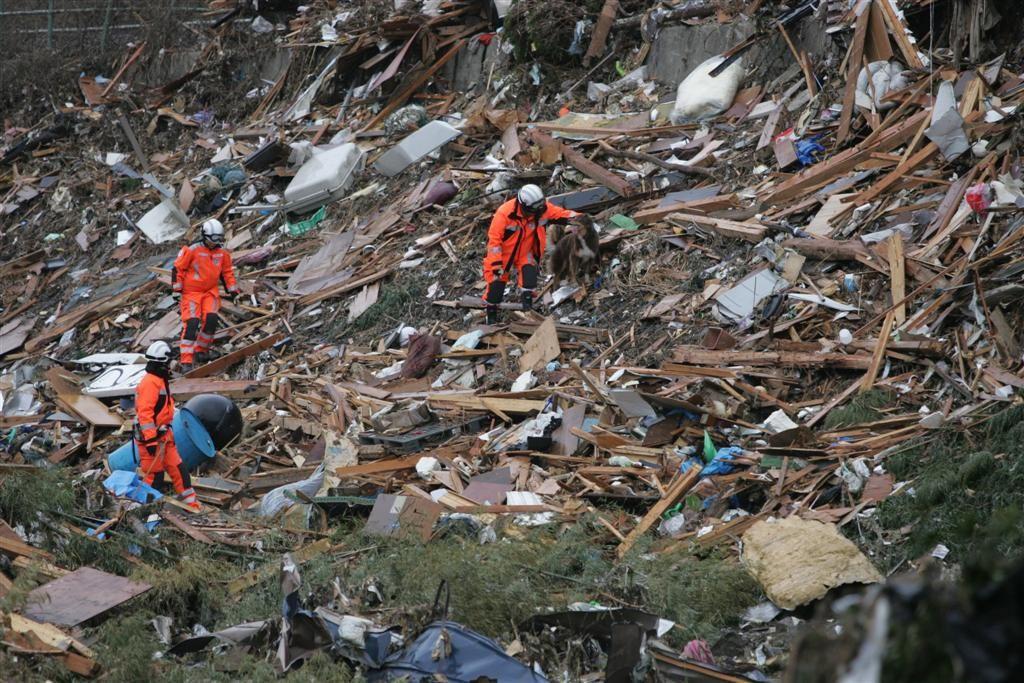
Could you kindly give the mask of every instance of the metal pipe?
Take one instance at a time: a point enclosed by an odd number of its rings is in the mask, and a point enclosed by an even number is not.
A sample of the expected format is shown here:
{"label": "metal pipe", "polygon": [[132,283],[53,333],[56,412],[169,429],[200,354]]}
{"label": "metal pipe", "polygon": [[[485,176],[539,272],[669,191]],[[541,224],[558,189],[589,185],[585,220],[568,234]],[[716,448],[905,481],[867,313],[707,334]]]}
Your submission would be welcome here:
{"label": "metal pipe", "polygon": [[[0,17],[7,16],[18,16],[39,15],[50,14],[49,10],[21,10],[3,11],[4,3],[0,0]],[[87,8],[61,9],[54,10],[56,14],[84,13],[105,11],[108,8],[102,7]],[[172,11],[205,11],[209,8],[199,7],[172,7]],[[133,9],[131,6],[112,8],[117,11],[125,11]]]}
{"label": "metal pipe", "polygon": [[55,0],[49,0],[47,19],[47,46],[51,51],[53,48],[53,42],[54,20],[53,16],[54,10]]}
{"label": "metal pipe", "polygon": [[112,8],[113,0],[107,0],[107,5],[104,17],[103,30],[103,34],[101,40],[101,52],[105,52],[108,37]]}

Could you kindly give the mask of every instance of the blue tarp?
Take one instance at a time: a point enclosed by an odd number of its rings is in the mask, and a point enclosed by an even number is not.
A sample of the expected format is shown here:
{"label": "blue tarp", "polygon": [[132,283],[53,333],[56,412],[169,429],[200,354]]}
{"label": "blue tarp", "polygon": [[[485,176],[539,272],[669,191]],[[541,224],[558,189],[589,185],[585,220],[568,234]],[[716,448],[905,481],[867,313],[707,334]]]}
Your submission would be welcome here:
{"label": "blue tarp", "polygon": [[136,502],[144,504],[158,499],[163,496],[159,491],[143,482],[135,471],[114,471],[103,483],[104,487],[115,496],[127,498]]}
{"label": "blue tarp", "polygon": [[[731,473],[735,468],[729,461],[741,455],[743,451],[741,448],[732,446],[718,448],[715,457],[704,468],[700,475],[702,479],[706,477]],[[685,473],[696,463],[701,462],[696,457],[683,462],[680,467],[680,472]]]}

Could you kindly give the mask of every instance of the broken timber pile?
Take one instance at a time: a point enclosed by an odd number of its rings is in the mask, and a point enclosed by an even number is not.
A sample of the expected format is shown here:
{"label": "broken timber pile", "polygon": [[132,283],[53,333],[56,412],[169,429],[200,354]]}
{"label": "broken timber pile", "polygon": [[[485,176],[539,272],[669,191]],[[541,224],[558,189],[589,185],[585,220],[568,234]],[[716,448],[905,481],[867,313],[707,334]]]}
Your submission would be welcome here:
{"label": "broken timber pile", "polygon": [[[0,158],[0,233],[13,247],[0,267],[0,388],[7,449],[0,455],[0,478],[56,467],[76,474],[75,496],[90,501],[89,513],[51,523],[58,533],[104,543],[121,533],[138,547],[133,565],[169,556],[145,525],[223,552],[256,557],[263,539],[286,528],[298,552],[327,553],[328,514],[363,515],[365,534],[430,542],[449,521],[472,515],[482,525],[571,525],[598,519],[602,554],[614,557],[692,547],[736,549],[738,539],[770,517],[845,528],[901,491],[886,462],[905,447],[938,439],[942,429],[967,431],[1015,403],[1024,384],[1021,344],[1024,182],[1018,150],[1024,67],[1005,56],[967,67],[917,44],[904,13],[927,4],[866,0],[812,18],[828,24],[834,61],[783,40],[791,62],[771,73],[751,69],[726,110],[699,123],[670,121],[675,84],[658,84],[636,52],[615,41],[626,2],[605,2],[584,54],[595,66],[576,91],[506,54],[491,2],[446,2],[425,14],[392,13],[378,21],[314,1],[306,11],[268,10],[270,29],[228,2],[209,3],[223,17],[208,42],[267,31],[298,58],[270,80],[254,84],[244,111],[206,106],[193,88],[217,66],[216,48],[202,49],[184,76],[146,88],[137,62],[158,58],[139,47],[128,52],[103,90],[88,76],[54,116],[36,122],[14,116]],[[223,306],[217,358],[172,380],[175,398],[217,393],[239,406],[246,430],[192,477],[203,511],[193,516],[166,498],[138,506],[99,484],[110,474],[107,456],[131,437],[134,391],[149,342],[178,338],[181,321],[168,284],[174,254],[210,216],[224,222],[244,296]],[[480,269],[490,216],[526,182],[542,182],[554,203],[590,214],[600,228],[600,276],[561,282],[542,271],[537,310],[523,311],[511,288],[498,325],[484,325]],[[95,586],[115,597],[69,617],[62,604],[0,615],[9,652],[50,657],[81,677],[99,674],[94,652],[65,632],[149,591],[149,586],[84,568],[58,568],[23,528],[0,524],[0,597],[37,562],[54,574],[34,590],[54,596]],[[288,186],[308,163],[343,147],[353,155],[340,184],[311,205],[289,198]],[[889,402],[869,420],[829,420],[870,393]],[[487,72],[470,88],[455,87],[466,61],[479,57]],[[274,573],[265,567],[237,579],[233,593]],[[702,7],[683,19],[712,23],[730,18]],[[894,64],[888,80],[867,78],[874,64]],[[772,22],[779,3],[753,3]],[[620,55],[627,75],[599,60]],[[313,511],[324,511],[323,526],[308,528]],[[294,75],[306,57],[316,68]],[[813,527],[829,543],[838,535]]]}

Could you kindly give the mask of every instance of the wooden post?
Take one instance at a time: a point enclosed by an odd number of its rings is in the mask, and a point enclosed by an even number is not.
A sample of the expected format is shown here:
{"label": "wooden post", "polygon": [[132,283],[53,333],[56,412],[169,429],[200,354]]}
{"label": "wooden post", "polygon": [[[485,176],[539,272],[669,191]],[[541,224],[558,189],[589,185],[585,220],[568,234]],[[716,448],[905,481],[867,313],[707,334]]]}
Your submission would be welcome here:
{"label": "wooden post", "polygon": [[48,4],[47,19],[47,43],[48,49],[52,50],[53,48],[54,13],[55,0],[49,0]]}
{"label": "wooden post", "polygon": [[100,51],[101,53],[105,52],[108,38],[108,35],[112,12],[113,0],[107,0],[103,22],[103,34],[102,32]]}
{"label": "wooden post", "polygon": [[897,326],[901,326],[906,320],[905,288],[905,261],[902,235],[895,231],[888,241],[889,255],[889,265],[891,280],[891,293],[894,307],[894,321]]}

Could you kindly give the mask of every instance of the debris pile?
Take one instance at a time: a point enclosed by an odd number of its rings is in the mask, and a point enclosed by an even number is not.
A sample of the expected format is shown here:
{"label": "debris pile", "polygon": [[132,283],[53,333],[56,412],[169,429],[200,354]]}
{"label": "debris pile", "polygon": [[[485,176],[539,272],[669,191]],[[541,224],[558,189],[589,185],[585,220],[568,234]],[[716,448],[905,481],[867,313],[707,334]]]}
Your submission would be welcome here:
{"label": "debris pile", "polygon": [[[888,547],[904,544],[909,526],[886,526],[879,511],[921,495],[890,463],[974,434],[1016,409],[1024,379],[1021,339],[1024,182],[1018,151],[1024,75],[1019,46],[998,56],[982,39],[995,24],[964,29],[956,2],[873,0],[791,3],[490,2],[212,2],[202,44],[171,77],[155,68],[161,57],[133,44],[110,74],[85,72],[74,86],[58,84],[53,114],[32,120],[11,112],[0,153],[0,229],[10,258],[0,265],[0,392],[6,449],[0,455],[0,622],[8,655],[55,661],[81,677],[100,673],[88,630],[148,590],[146,568],[184,565],[193,546],[237,562],[231,596],[282,577],[283,612],[203,625],[154,620],[167,660],[233,650],[271,661],[279,674],[326,655],[381,681],[412,673],[470,680],[479,672],[537,681],[603,672],[610,682],[655,672],[669,679],[754,680],[783,669],[794,612],[849,584],[877,583],[892,566],[863,535],[867,527]],[[464,552],[576,527],[591,529],[588,551],[611,562],[683,552],[740,564],[771,602],[732,617],[736,642],[669,637],[682,617],[591,586],[587,604],[553,596],[549,611],[484,635],[451,619],[438,594],[432,616],[399,633],[401,611],[369,583],[350,595],[347,580],[300,592],[299,564],[324,556],[341,572],[370,548],[459,537]],[[241,294],[220,304],[213,356],[177,372],[168,388],[181,407],[172,430],[201,506],[199,514],[136,474],[133,401],[152,341],[179,342],[183,317],[171,288],[175,255],[213,218],[223,224]],[[525,184],[541,185],[551,204],[588,216],[583,258],[552,228],[531,307],[510,294],[491,325],[481,273],[491,216]],[[63,473],[72,475],[63,492],[25,513],[27,483]],[[112,547],[128,578],[90,566],[99,546]]]}

